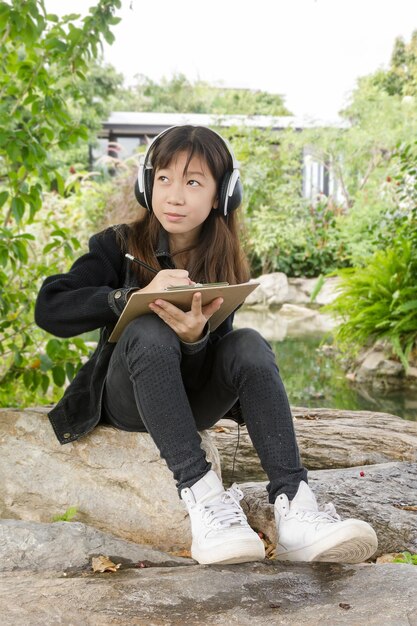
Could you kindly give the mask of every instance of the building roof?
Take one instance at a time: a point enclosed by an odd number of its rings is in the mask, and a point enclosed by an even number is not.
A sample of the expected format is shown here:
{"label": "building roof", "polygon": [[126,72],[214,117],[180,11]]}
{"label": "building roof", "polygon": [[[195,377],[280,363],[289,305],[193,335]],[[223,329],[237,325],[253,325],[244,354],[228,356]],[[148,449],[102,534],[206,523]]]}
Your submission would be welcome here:
{"label": "building roof", "polygon": [[102,129],[99,133],[100,137],[109,137],[110,133],[118,137],[125,137],[141,135],[156,135],[171,126],[186,124],[223,127],[228,127],[232,126],[258,128],[269,128],[273,130],[282,130],[288,128],[299,130],[310,128],[347,128],[347,123],[340,119],[331,121],[297,117],[293,116],[281,116],[277,117],[262,115],[247,116],[243,115],[217,115],[186,113],[130,112],[117,111],[111,113],[109,119],[103,123]]}

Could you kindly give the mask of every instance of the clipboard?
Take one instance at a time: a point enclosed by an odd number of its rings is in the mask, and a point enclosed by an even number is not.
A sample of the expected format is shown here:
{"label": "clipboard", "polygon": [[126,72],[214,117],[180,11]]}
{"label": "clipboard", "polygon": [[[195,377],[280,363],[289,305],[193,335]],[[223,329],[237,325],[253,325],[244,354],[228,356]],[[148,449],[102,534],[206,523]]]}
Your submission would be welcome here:
{"label": "clipboard", "polygon": [[259,284],[256,280],[241,284],[222,286],[200,286],[191,288],[187,287],[183,289],[166,290],[150,293],[134,292],[129,299],[108,339],[111,344],[118,341],[124,329],[131,321],[139,316],[152,313],[148,305],[158,299],[163,299],[173,304],[184,311],[190,310],[193,293],[200,292],[202,295],[202,306],[206,305],[217,297],[222,297],[224,300],[219,310],[213,314],[209,321],[210,332],[214,330],[235,310],[243,303],[245,299]]}

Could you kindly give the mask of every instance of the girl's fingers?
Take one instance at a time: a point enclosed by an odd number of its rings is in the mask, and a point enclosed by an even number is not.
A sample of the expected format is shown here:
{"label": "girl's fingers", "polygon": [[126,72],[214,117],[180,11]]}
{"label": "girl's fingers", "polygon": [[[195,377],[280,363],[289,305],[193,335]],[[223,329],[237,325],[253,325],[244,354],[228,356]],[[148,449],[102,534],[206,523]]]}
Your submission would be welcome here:
{"label": "girl's fingers", "polygon": [[173,328],[176,331],[179,326],[183,321],[185,313],[170,303],[166,301],[157,299],[154,303],[150,303],[149,306],[150,310],[157,314],[160,318]]}
{"label": "girl's fingers", "polygon": [[218,310],[223,302],[223,298],[217,298],[203,307],[202,304],[202,296],[200,292],[198,292],[193,295],[190,311],[187,313],[167,301],[159,299],[149,305],[149,308],[160,316],[164,320],[170,319],[179,323],[183,322],[186,317],[191,316],[197,319],[203,317],[204,317],[206,321]]}
{"label": "girl's fingers", "polygon": [[191,306],[191,311],[193,315],[198,316],[202,315],[202,299],[201,294],[202,293],[198,292],[193,295]]}
{"label": "girl's fingers", "polygon": [[217,298],[211,302],[203,307],[202,308],[202,313],[207,320],[217,311],[219,310],[223,302],[223,298]]}

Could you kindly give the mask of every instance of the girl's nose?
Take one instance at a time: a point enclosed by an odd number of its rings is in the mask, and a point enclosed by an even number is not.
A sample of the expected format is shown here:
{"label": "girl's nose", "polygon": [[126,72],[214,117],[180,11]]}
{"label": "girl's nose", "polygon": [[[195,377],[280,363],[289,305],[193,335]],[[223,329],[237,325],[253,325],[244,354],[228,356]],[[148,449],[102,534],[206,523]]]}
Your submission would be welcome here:
{"label": "girl's nose", "polygon": [[179,183],[172,183],[169,188],[167,200],[169,204],[179,205],[184,204],[183,184]]}

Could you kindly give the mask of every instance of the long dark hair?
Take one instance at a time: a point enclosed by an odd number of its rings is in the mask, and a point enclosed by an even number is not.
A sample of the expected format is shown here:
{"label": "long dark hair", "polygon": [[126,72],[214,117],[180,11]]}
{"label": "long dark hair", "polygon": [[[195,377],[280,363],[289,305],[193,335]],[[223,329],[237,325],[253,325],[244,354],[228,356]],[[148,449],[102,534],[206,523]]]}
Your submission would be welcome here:
{"label": "long dark hair", "polygon": [[[201,282],[228,281],[231,285],[249,280],[249,266],[239,240],[239,228],[236,211],[231,212],[225,220],[220,210],[213,209],[203,224],[196,244],[185,250],[170,250],[173,260],[178,254],[185,255],[187,268],[192,279]],[[187,153],[186,170],[192,158],[196,155],[206,162],[217,184],[217,194],[226,172],[234,170],[232,157],[222,138],[208,128],[201,126],[184,125],[175,127],[169,130],[151,146],[148,156],[153,168],[152,173],[159,169],[167,167],[179,152]],[[144,217],[130,224],[127,237],[127,245],[131,254],[137,256],[156,269],[159,269],[155,254],[161,226],[152,211],[147,213]],[[140,284],[148,284],[154,276],[147,270],[135,265],[135,271],[139,273]]]}

